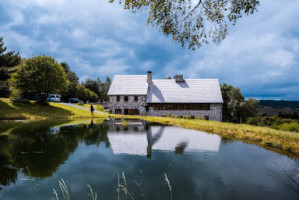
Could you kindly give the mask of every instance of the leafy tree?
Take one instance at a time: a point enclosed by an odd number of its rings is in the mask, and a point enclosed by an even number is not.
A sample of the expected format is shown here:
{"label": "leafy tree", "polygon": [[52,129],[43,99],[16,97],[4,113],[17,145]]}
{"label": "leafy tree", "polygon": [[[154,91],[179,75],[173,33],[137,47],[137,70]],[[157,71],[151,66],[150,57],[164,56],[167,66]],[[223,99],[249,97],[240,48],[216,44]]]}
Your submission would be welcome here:
{"label": "leafy tree", "polygon": [[108,93],[111,83],[111,79],[108,77],[107,76],[105,82],[101,83],[100,86],[101,100],[106,101],[110,100],[109,99]]}
{"label": "leafy tree", "polygon": [[61,62],[60,64],[63,68],[66,74],[69,72],[70,72],[70,66],[65,62]]}
{"label": "leafy tree", "polygon": [[247,101],[242,94],[240,89],[238,88],[233,87],[232,85],[228,85],[224,83],[224,84],[221,85],[221,89],[223,100],[223,121],[225,121],[241,123],[245,122],[249,117],[254,117],[257,115],[258,111],[258,101],[250,97]]}
{"label": "leafy tree", "polygon": [[66,101],[70,98],[77,98],[84,101],[88,100],[93,101],[93,102],[98,101],[100,95],[98,79],[97,81],[95,81],[91,79],[87,79],[84,84],[84,81],[81,85],[79,82],[79,78],[76,74],[75,72],[71,71],[70,67],[66,62],[62,62],[61,65],[63,68],[66,74],[66,78],[68,79],[69,83],[67,90],[63,93],[62,98],[62,99]]}
{"label": "leafy tree", "polygon": [[39,99],[44,101],[47,96],[51,93],[60,93],[66,90],[69,82],[66,78],[66,75],[64,71],[62,66],[52,57],[48,56],[37,56],[32,58],[28,59],[17,67],[17,71],[12,75],[11,82],[11,86],[16,89],[20,91],[21,94],[28,91],[33,92],[36,94],[40,94],[41,96],[46,97]]}
{"label": "leafy tree", "polygon": [[83,84],[84,86],[99,96],[102,101],[108,101],[109,98],[107,94],[108,94],[108,91],[111,84],[111,79],[108,77],[107,76],[105,82],[101,82],[100,78],[99,77],[95,80],[91,79],[90,78],[86,79],[84,83]]}
{"label": "leafy tree", "polygon": [[99,78],[96,79],[98,80],[93,80],[89,78],[87,78],[83,84],[84,86],[99,96],[101,96],[100,85],[101,87],[101,82]]}
{"label": "leafy tree", "polygon": [[233,123],[234,122],[241,122],[241,116],[243,115],[242,111],[243,112],[241,103],[244,101],[244,98],[242,94],[241,93],[239,88],[232,88],[230,91],[230,101],[228,103],[228,107],[231,111],[230,115],[231,115]]}
{"label": "leafy tree", "polygon": [[228,85],[224,83],[224,84],[221,85],[221,89],[223,100],[223,108],[222,106],[223,113],[223,121],[232,121],[231,112],[230,106],[229,108],[228,105],[229,100],[230,102],[231,96],[231,90],[233,87],[232,85]]}
{"label": "leafy tree", "polygon": [[99,98],[97,94],[88,89],[83,85],[82,84],[78,84],[77,87],[78,95],[77,97],[82,100],[86,101],[87,100],[94,102],[98,101]]}
{"label": "leafy tree", "polygon": [[62,94],[62,99],[66,101],[70,98],[73,98],[78,97],[78,92],[79,78],[76,74],[76,73],[70,70],[70,66],[65,62],[62,62],[61,65],[63,68],[66,74],[66,78],[68,79],[69,83],[69,84],[66,91]]}
{"label": "leafy tree", "polygon": [[[218,42],[224,39],[228,33],[228,26],[235,25],[239,18],[240,18],[244,15],[252,14],[257,11],[257,8],[259,4],[259,0],[179,0],[120,0],[115,2],[123,3],[124,9],[132,10],[134,13],[138,10],[146,8],[149,10],[149,15],[146,23],[158,28],[167,36],[171,35],[174,41],[180,43],[183,48],[186,44],[190,48],[194,49],[210,42]],[[112,4],[115,0],[108,1]]]}
{"label": "leafy tree", "polygon": [[249,97],[249,99],[241,103],[241,110],[242,110],[240,118],[240,122],[244,122],[248,119],[246,118],[252,117],[256,117],[258,112],[258,102],[257,100],[252,98],[253,97]]}
{"label": "leafy tree", "polygon": [[16,66],[21,62],[21,58],[19,54],[20,53],[15,53],[14,51],[10,51],[6,53],[5,52],[7,49],[7,47],[4,47],[3,37],[0,37],[0,97],[8,97],[9,95],[9,87],[8,80],[10,77],[12,72],[14,72]]}

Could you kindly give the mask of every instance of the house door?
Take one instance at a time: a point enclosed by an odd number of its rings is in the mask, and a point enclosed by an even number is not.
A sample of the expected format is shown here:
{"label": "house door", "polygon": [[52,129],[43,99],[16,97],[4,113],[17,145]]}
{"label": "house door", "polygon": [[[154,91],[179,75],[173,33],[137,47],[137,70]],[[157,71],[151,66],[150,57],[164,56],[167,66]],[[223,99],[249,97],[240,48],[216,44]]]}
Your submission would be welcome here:
{"label": "house door", "polygon": [[128,112],[129,115],[139,115],[139,110],[137,109],[129,109]]}
{"label": "house door", "polygon": [[124,115],[128,115],[128,109],[124,109]]}

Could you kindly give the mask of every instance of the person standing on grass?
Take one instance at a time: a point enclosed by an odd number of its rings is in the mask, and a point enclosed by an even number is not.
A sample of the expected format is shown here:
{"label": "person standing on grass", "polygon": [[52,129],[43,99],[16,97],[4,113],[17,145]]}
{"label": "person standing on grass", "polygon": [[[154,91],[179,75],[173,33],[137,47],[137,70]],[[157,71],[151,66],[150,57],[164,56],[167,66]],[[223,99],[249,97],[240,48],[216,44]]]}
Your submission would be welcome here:
{"label": "person standing on grass", "polygon": [[149,113],[149,105],[147,104],[145,104],[145,111],[146,117]]}
{"label": "person standing on grass", "polygon": [[92,104],[90,104],[90,107],[91,115],[94,115],[94,110],[95,110]]}

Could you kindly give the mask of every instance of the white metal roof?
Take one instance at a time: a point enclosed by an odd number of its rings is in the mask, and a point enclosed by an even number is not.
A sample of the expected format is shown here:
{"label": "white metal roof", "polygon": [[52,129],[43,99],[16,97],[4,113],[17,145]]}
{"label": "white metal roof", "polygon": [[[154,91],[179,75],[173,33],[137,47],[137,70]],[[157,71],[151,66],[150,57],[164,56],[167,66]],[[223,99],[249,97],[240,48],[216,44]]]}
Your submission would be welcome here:
{"label": "white metal roof", "polygon": [[111,85],[108,92],[108,95],[147,95],[148,86],[147,81],[147,75],[115,75]]}
{"label": "white metal roof", "polygon": [[218,79],[185,79],[185,82],[178,83],[173,79],[154,79],[151,87],[148,92],[147,97],[147,102],[150,103],[223,103],[223,101],[219,83]]}
{"label": "white metal roof", "polygon": [[185,79],[185,82],[178,83],[173,79],[152,79],[152,87],[148,90],[147,75],[115,75],[107,95],[147,95],[147,102],[150,103],[223,103],[222,96],[218,79]]}

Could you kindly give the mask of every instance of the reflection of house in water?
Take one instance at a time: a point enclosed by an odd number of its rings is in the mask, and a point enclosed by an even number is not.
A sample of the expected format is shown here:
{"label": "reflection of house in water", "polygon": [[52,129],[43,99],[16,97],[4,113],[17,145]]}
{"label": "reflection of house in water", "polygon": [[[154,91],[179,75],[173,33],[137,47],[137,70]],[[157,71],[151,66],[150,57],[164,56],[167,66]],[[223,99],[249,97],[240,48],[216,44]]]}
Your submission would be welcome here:
{"label": "reflection of house in water", "polygon": [[218,152],[221,140],[221,139],[218,135],[214,135],[194,130],[187,129],[183,129],[178,127],[166,126],[150,126],[147,130],[130,131],[126,131],[120,130],[116,128],[112,132],[108,132],[108,137],[114,154],[123,154],[142,155],[146,155],[150,157],[153,150],[164,151],[171,151],[177,154],[185,152]]}

